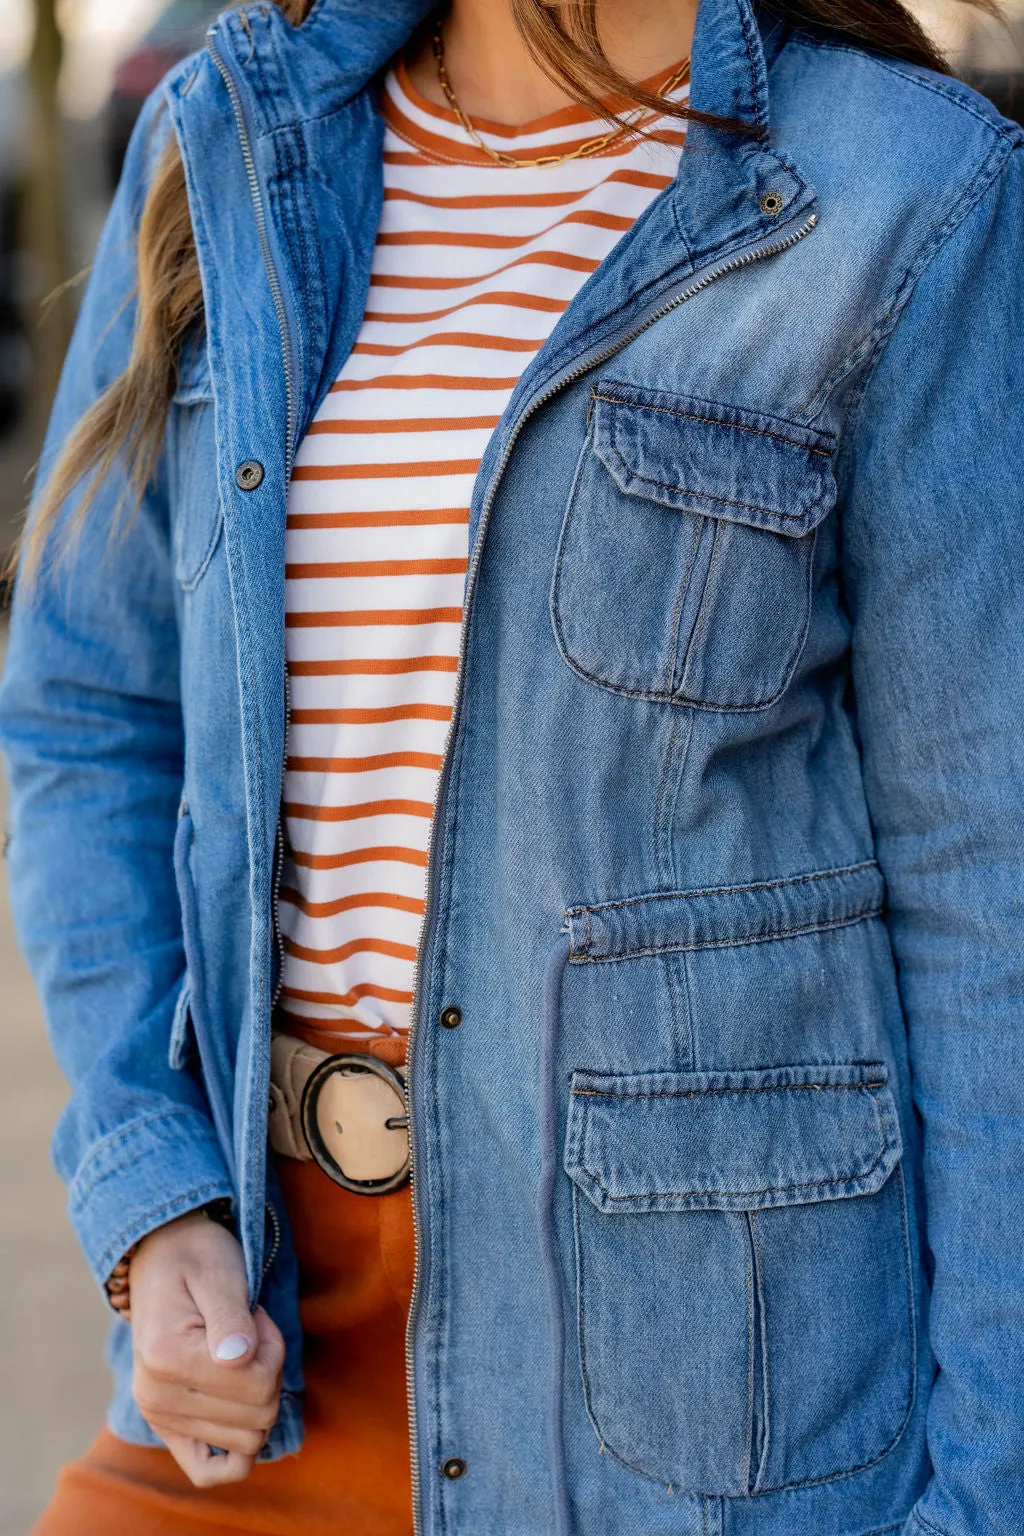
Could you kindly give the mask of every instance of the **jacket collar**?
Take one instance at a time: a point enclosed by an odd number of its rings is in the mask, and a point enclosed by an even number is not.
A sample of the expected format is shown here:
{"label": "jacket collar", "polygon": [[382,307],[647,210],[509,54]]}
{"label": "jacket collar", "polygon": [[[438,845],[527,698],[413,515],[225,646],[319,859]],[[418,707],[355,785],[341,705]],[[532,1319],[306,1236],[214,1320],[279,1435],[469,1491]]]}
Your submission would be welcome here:
{"label": "jacket collar", "polygon": [[[795,166],[770,140],[768,65],[784,43],[789,27],[749,0],[699,0],[691,63],[691,104],[701,111],[749,125],[748,132],[731,134],[691,122],[674,192],[677,227],[691,269],[746,242],[765,239],[812,211],[816,195]],[[302,27],[292,28],[277,6],[260,2],[223,12],[210,29],[211,41],[228,60],[252,134],[258,139],[329,118],[357,101],[367,104],[365,92],[432,8],[431,0],[391,0],[383,7],[375,0],[317,0]],[[772,194],[769,214],[760,205],[766,193]]]}
{"label": "jacket collar", "polygon": [[[347,104],[374,79],[433,8],[431,0],[389,0],[383,7],[374,0],[317,0],[302,27],[292,28],[276,5],[251,4],[224,11],[213,25],[220,50],[232,53],[236,77],[250,88],[253,125],[257,133],[268,133],[305,119],[325,116]],[[768,128],[767,58],[779,46],[782,25],[764,12],[760,19],[751,0],[700,0],[692,52],[691,101],[696,109],[749,123],[763,136]]]}

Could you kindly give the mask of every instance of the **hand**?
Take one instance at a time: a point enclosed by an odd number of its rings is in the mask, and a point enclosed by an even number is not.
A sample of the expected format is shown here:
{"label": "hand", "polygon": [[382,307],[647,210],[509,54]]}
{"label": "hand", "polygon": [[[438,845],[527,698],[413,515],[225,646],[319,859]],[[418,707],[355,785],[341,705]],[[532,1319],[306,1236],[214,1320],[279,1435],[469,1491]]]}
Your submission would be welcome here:
{"label": "hand", "polygon": [[[134,1362],[133,1395],[142,1415],[195,1486],[204,1488],[245,1480],[277,1416],[285,1346],[278,1328],[260,1306],[250,1314],[242,1249],[233,1235],[198,1211],[176,1220],[146,1236],[131,1261],[130,1286]],[[228,1453],[216,1456],[211,1446]]]}

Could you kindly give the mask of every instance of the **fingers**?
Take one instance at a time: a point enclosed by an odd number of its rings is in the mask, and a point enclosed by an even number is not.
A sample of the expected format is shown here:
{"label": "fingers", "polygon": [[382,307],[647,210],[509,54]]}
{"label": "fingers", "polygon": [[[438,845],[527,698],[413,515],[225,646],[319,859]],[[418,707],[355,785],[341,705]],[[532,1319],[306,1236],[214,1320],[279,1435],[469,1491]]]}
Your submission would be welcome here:
{"label": "fingers", "polygon": [[157,1422],[152,1422],[151,1426],[166,1443],[169,1436],[241,1454],[250,1459],[255,1458],[267,1440],[267,1429],[232,1428],[215,1421],[204,1421],[201,1417],[187,1416],[162,1415]]}
{"label": "fingers", "polygon": [[[204,1219],[171,1223],[144,1241],[132,1265],[133,1393],[144,1418],[167,1443],[190,1478],[201,1487],[243,1478],[277,1416],[285,1349],[281,1333],[262,1308],[250,1313],[243,1256],[239,1244],[228,1232]],[[212,1444],[230,1453],[211,1458],[207,1446]]]}
{"label": "fingers", "polygon": [[200,1392],[184,1382],[157,1380],[140,1370],[135,1383],[135,1398],[143,1417],[153,1425],[158,1418],[162,1423],[175,1419],[214,1422],[226,1429],[269,1430],[277,1416],[277,1392],[269,1389],[265,1402],[253,1404]]}
{"label": "fingers", "polygon": [[165,1444],[179,1466],[194,1485],[200,1488],[207,1488],[244,1481],[252,1470],[253,1458],[232,1450],[223,1455],[215,1455],[207,1443],[191,1438],[172,1435],[164,1436]]}

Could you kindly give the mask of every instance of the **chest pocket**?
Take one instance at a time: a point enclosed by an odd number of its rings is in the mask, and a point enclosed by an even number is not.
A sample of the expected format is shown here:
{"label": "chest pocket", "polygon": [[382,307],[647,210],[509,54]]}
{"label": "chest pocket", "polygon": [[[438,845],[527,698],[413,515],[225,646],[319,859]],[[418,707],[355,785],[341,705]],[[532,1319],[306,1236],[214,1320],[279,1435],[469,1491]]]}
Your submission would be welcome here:
{"label": "chest pocket", "polygon": [[732,710],[757,710],[773,704],[788,686],[807,640],[817,529],[835,503],[834,438],[786,420],[732,407],[601,380],[591,393],[589,429],[561,531],[551,597],[553,626],[564,660],[589,681],[622,693],[680,705]]}
{"label": "chest pocket", "polygon": [[222,520],[218,489],[213,397],[207,348],[203,337],[192,337],[186,345],[179,365],[177,384],[168,421],[168,459],[170,490],[172,548],[175,576],[185,590],[193,590],[206,572],[220,538]]}

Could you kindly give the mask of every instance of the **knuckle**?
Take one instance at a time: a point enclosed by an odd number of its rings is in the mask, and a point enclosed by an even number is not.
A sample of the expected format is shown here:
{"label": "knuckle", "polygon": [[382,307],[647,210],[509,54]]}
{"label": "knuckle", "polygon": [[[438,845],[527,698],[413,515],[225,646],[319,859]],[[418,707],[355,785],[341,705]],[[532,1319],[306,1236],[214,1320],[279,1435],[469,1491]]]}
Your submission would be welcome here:
{"label": "knuckle", "polygon": [[175,1334],[157,1333],[142,1340],[137,1347],[137,1359],[143,1370],[156,1381],[174,1381],[180,1378],[182,1370],[182,1356],[181,1341]]}

